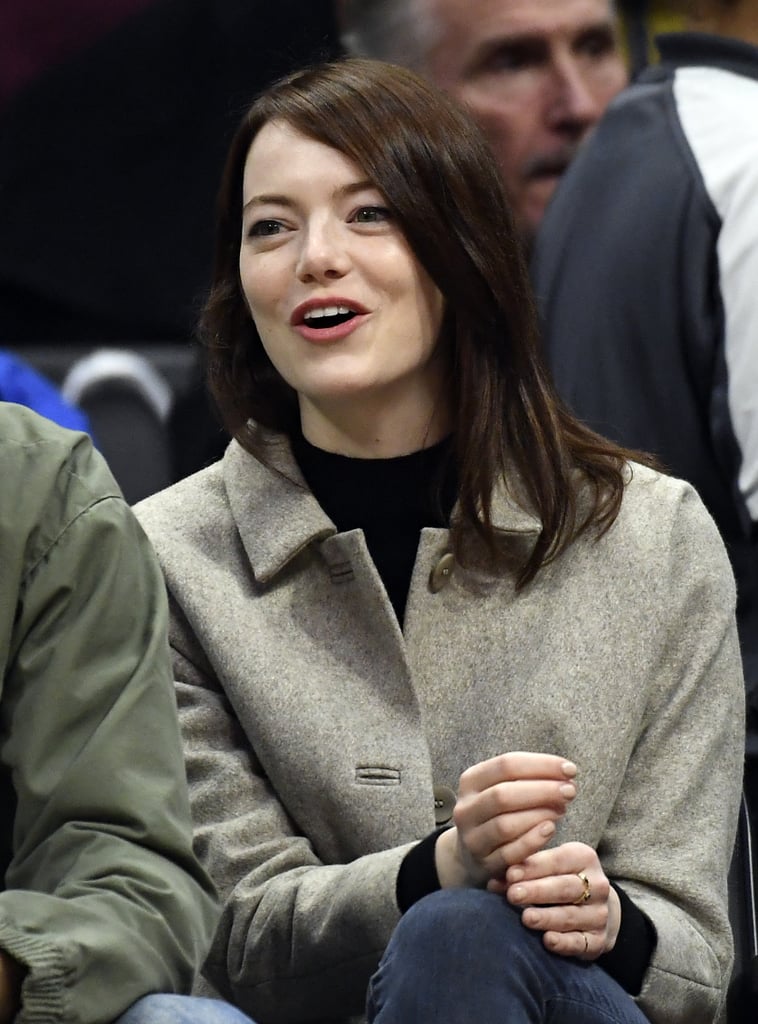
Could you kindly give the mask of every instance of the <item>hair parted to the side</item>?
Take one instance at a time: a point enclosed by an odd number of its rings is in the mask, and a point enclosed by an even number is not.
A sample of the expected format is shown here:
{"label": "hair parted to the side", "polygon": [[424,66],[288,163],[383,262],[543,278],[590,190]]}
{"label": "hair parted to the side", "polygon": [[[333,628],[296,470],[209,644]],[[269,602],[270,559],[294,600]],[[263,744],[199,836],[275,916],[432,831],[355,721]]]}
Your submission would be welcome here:
{"label": "hair parted to the side", "polygon": [[[515,472],[544,529],[528,560],[518,568],[518,583],[524,585],[583,529],[607,530],[617,515],[623,493],[626,452],[585,429],[561,406],[541,359],[537,320],[527,271],[496,163],[482,135],[461,108],[410,70],[373,61],[350,58],[299,71],[271,86],[251,106],[232,141],[220,191],[216,256],[211,289],[200,327],[209,355],[209,383],[229,432],[247,449],[263,459],[247,420],[290,434],[299,428],[297,396],[269,362],[244,299],[239,278],[243,168],[252,142],[263,125],[276,120],[350,157],[383,194],[415,255],[446,299],[445,330],[453,361],[451,386],[459,496],[451,537],[455,555],[465,564],[472,534],[483,540],[496,565],[509,560],[507,540],[494,529],[491,519],[492,488],[508,467]],[[579,513],[577,471],[590,492],[589,513]]]}

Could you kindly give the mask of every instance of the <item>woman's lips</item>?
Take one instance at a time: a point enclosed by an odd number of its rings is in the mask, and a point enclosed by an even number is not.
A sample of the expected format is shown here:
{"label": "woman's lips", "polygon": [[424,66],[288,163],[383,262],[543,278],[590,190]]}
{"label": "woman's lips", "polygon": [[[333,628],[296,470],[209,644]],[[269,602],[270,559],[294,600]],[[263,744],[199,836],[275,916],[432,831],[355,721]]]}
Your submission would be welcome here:
{"label": "woman's lips", "polygon": [[[297,306],[291,316],[291,325],[305,340],[317,344],[325,344],[343,339],[353,333],[365,320],[369,313],[365,306],[345,296],[325,295],[311,298]],[[326,321],[333,320],[339,317],[339,322],[326,325]]]}
{"label": "woman's lips", "polygon": [[327,327],[312,326],[320,321],[316,320],[303,320],[293,325],[295,330],[307,341],[317,344],[325,344],[343,339],[351,334],[364,323],[368,316],[368,313],[356,313],[349,319],[341,323]]}

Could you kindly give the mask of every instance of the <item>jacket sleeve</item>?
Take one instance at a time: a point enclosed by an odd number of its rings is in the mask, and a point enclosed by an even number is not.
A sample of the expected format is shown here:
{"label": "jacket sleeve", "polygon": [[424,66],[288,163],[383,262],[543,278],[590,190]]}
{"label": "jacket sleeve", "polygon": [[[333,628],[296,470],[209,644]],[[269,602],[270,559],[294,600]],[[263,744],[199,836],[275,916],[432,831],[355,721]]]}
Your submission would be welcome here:
{"label": "jacket sleeve", "polygon": [[[155,557],[128,506],[115,489],[78,507],[23,579],[2,693],[2,762],[12,781],[15,806],[11,857],[0,899],[0,946],[27,967],[19,1022],[58,1021],[64,1024],[107,1024],[144,993],[188,991],[207,948],[216,914],[209,881],[193,855],[189,809],[167,642],[165,590]],[[61,486],[77,489],[84,471],[80,465]],[[98,455],[91,453],[90,470],[104,474]]]}
{"label": "jacket sleeve", "polygon": [[735,587],[727,557],[715,526],[692,489],[685,485],[676,514],[652,541],[662,554],[657,579],[648,579],[648,602],[658,610],[659,633],[641,640],[659,651],[655,696],[646,709],[641,731],[598,851],[606,871],[648,917],[656,931],[657,943],[637,1001],[653,1024],[709,1024],[718,1019],[732,967],[732,943],[727,911],[727,877],[735,838],[744,745],[744,691],[734,615]]}
{"label": "jacket sleeve", "polygon": [[179,706],[196,834],[196,849],[219,890],[223,910],[203,972],[218,992],[255,1018],[273,1024],[296,1021],[346,1020],[349,1015],[363,1015],[367,985],[400,916],[395,891],[400,862],[414,843],[371,853],[344,864],[325,864],[282,805],[247,739],[179,609],[172,613],[172,635]]}

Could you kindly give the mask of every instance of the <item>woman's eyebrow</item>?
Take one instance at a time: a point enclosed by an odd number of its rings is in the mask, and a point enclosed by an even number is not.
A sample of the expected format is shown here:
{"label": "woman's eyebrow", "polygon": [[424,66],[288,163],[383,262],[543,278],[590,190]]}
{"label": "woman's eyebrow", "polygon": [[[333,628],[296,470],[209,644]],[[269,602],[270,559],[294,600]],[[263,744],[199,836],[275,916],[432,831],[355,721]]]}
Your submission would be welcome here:
{"label": "woman's eyebrow", "polygon": [[379,191],[374,182],[368,179],[358,181],[345,185],[334,191],[336,195],[351,195],[361,191],[372,190]]}
{"label": "woman's eyebrow", "polygon": [[275,205],[281,205],[290,207],[294,205],[294,201],[285,195],[279,194],[261,194],[253,196],[243,204],[243,212],[253,205],[264,205],[268,204]]}
{"label": "woman's eyebrow", "polygon": [[[283,194],[273,194],[266,193],[253,196],[242,205],[243,212],[252,206],[269,204],[290,207],[296,205],[292,198]],[[337,198],[351,195],[368,190],[379,191],[376,185],[370,179],[363,179],[340,186],[334,190],[333,196]]]}

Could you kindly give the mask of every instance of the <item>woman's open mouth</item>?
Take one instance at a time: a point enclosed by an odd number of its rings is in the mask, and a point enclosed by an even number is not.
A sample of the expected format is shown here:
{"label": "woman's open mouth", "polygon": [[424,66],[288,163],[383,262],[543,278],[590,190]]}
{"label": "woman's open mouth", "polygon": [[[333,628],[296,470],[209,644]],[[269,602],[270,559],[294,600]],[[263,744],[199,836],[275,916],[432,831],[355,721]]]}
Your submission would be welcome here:
{"label": "woman's open mouth", "polygon": [[343,324],[350,321],[358,314],[347,306],[328,306],[326,307],[318,307],[307,311],[302,319],[304,324],[317,330],[322,330]]}
{"label": "woman's open mouth", "polygon": [[322,303],[310,301],[303,304],[294,311],[292,321],[293,328],[306,340],[317,343],[326,343],[340,340],[348,336],[364,322],[369,313],[363,306],[346,299],[336,299]]}

